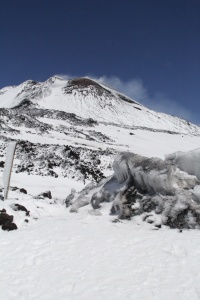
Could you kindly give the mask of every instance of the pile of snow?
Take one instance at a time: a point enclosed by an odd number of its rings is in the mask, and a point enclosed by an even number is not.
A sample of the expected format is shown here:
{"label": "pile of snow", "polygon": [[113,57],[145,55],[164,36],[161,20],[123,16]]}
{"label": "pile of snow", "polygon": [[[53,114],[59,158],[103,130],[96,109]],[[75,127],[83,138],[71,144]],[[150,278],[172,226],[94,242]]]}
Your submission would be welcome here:
{"label": "pile of snow", "polygon": [[[200,149],[180,155],[181,166],[183,170],[187,170],[188,172],[181,171],[176,163],[169,160],[169,158],[178,157],[178,153],[167,156],[166,160],[162,160],[158,158],[148,158],[130,153],[123,153],[116,156],[113,166],[114,171],[114,175],[104,180],[97,185],[93,186],[89,185],[77,196],[71,207],[71,212],[77,212],[80,207],[91,203],[94,209],[99,209],[102,202],[113,202],[111,210],[112,213],[117,213],[120,219],[129,218],[140,216],[143,220],[158,226],[166,225],[172,228],[186,229],[196,228],[200,229],[200,183],[198,179],[195,175],[198,175],[196,166],[195,159],[198,161],[200,154]],[[189,164],[192,158],[194,164]]]}
{"label": "pile of snow", "polygon": [[191,175],[195,175],[200,181],[200,151],[199,149],[195,149],[187,152],[183,152],[179,151],[169,155],[166,155],[165,161],[176,165],[182,170],[186,172]]}

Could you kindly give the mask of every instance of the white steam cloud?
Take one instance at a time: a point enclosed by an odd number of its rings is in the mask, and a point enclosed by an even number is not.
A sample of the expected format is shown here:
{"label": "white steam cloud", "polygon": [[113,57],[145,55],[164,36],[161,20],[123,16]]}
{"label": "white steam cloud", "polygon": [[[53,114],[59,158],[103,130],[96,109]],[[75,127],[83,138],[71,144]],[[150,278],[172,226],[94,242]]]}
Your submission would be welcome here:
{"label": "white steam cloud", "polygon": [[127,81],[124,81],[117,77],[113,76],[110,77],[104,76],[95,79],[101,83],[112,87],[118,91],[123,93],[133,99],[153,110],[169,114],[181,117],[185,119],[192,119],[192,114],[187,110],[177,103],[169,99],[162,93],[156,92],[154,97],[150,97],[150,96],[141,79],[131,79]]}
{"label": "white steam cloud", "polygon": [[113,76],[109,77],[105,76],[103,76],[99,78],[96,78],[97,81],[103,84],[107,85],[128,96],[134,100],[136,100],[139,102],[143,100],[141,99],[145,99],[148,97],[146,88],[144,86],[142,80],[138,79],[133,79],[126,81],[124,81],[117,77]]}

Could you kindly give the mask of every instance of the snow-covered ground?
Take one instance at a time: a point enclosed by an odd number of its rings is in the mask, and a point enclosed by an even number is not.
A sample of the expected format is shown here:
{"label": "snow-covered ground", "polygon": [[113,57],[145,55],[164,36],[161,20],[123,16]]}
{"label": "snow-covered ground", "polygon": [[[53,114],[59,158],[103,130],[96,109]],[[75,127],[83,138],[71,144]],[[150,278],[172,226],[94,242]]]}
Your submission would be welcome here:
{"label": "snow-covered ground", "polygon": [[[29,133],[27,133],[26,128],[22,128],[20,133],[13,136],[12,138],[22,140],[27,140],[33,143],[66,145],[72,145],[76,147],[83,147],[90,149],[100,149],[105,150],[109,148],[113,149],[119,152],[124,151],[132,152],[149,157],[157,157],[164,158],[164,155],[177,151],[188,151],[200,147],[200,137],[192,134],[172,134],[165,132],[157,132],[141,129],[135,129],[125,128],[109,124],[104,124],[100,123],[93,126],[92,131],[100,132],[107,135],[111,140],[111,142],[94,141],[88,140],[83,136],[74,137],[70,134],[66,135],[62,133],[55,132],[45,133],[41,135]],[[80,126],[76,126],[76,130],[83,128]],[[45,122],[52,122],[55,120],[51,119]],[[83,132],[87,132],[85,128]]]}
{"label": "snow-covered ground", "polygon": [[[0,255],[1,259],[0,280],[1,299],[6,300],[18,299],[22,300],[33,299],[144,299],[158,299],[195,300],[200,298],[200,288],[199,284],[200,274],[199,264],[200,254],[200,231],[194,230],[181,232],[165,228],[157,230],[152,225],[140,222],[136,219],[119,223],[111,223],[114,217],[109,215],[110,203],[104,204],[101,210],[102,216],[91,215],[92,207],[81,208],[78,214],[70,214],[69,209],[64,207],[61,202],[50,205],[45,204],[43,200],[38,200],[37,204],[26,194],[17,202],[26,206],[30,211],[30,215],[36,217],[30,223],[25,225],[21,224],[18,230],[10,232],[1,231],[0,238]],[[53,196],[62,199],[71,188],[71,182],[66,182],[66,190],[63,189],[64,180],[48,178],[38,181],[38,177],[15,175],[12,179],[13,185],[23,184],[27,189],[28,193],[36,194],[47,189],[54,187]],[[18,195],[12,191],[5,207],[17,201],[13,198]],[[78,189],[82,186],[73,184]]]}
{"label": "snow-covered ground", "polygon": [[[10,191],[8,200],[1,203],[0,210],[4,206],[9,214],[13,214],[19,229],[11,232],[0,231],[0,255],[1,259],[0,282],[1,299],[6,300],[53,299],[144,299],[153,300],[160,299],[193,300],[200,299],[200,288],[199,284],[200,274],[199,262],[200,256],[200,231],[194,230],[180,232],[166,227],[159,229],[136,218],[131,221],[124,221],[117,223],[111,222],[116,218],[109,215],[111,203],[102,204],[101,215],[94,215],[91,206],[82,207],[77,214],[69,214],[69,208],[65,207],[64,200],[72,188],[79,190],[83,187],[82,183],[61,177],[55,178],[12,173],[11,186],[23,187],[28,191],[27,195],[14,191]],[[155,146],[155,153],[162,157],[166,154],[175,150],[186,150],[193,149],[198,146],[199,138],[195,137],[183,137],[174,135],[169,135],[170,141],[166,138],[166,134],[141,131],[138,135],[129,137],[136,139],[135,148],[139,152],[148,156],[152,156],[156,135],[159,135],[159,140],[158,150]],[[24,212],[14,212],[10,206],[15,202],[24,205],[30,212],[30,217],[25,217]],[[33,197],[49,189],[52,193],[53,199],[33,199]],[[29,219],[29,224],[23,221]],[[0,181],[3,174],[0,173]]]}
{"label": "snow-covered ground", "polygon": [[[1,299],[6,300],[18,299],[22,300],[33,299],[134,299],[158,299],[195,300],[200,298],[200,288],[199,284],[200,274],[199,264],[200,254],[200,231],[194,230],[181,232],[165,228],[157,230],[149,224],[140,223],[137,219],[120,223],[111,223],[114,217],[109,215],[110,203],[105,204],[101,210],[102,216],[90,215],[91,207],[81,208],[78,214],[70,214],[67,208],[60,204],[53,204],[51,212],[49,209],[50,205],[41,205],[44,200],[40,200],[41,211],[39,219],[33,220],[30,225],[22,226],[18,230],[10,232],[1,231],[0,238],[0,255],[1,259],[0,280]],[[53,183],[58,189],[58,196],[65,196],[66,191],[60,192],[59,187],[63,183],[54,179],[48,184],[47,179],[40,183],[40,187],[35,187],[36,193],[51,187]],[[36,207],[26,194],[25,199],[17,201],[27,206],[32,215],[36,214]],[[28,190],[30,186],[30,180],[28,180],[26,186],[28,191],[34,192],[34,188]],[[20,178],[14,176],[13,181],[17,184]],[[7,203],[15,201],[10,199]]]}
{"label": "snow-covered ground", "polygon": [[2,232],[1,239],[1,280],[0,284],[1,292],[1,299],[139,299],[181,299],[199,299],[200,292],[199,281],[199,261],[200,257],[199,244],[200,232],[186,232],[180,233],[171,230],[161,231],[155,231],[132,223],[118,224],[110,223],[107,217],[95,217],[88,214],[70,215],[63,214],[53,217],[45,217],[30,228],[8,234]]}

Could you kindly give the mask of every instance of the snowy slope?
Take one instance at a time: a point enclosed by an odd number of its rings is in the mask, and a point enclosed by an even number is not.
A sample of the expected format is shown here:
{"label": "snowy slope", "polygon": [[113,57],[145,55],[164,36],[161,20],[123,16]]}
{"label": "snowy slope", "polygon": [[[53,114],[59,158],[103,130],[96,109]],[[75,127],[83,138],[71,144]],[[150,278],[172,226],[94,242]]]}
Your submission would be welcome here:
{"label": "snowy slope", "polygon": [[167,130],[185,133],[200,133],[200,128],[182,119],[164,114],[155,112],[147,108],[125,96],[106,86],[101,85],[95,81],[87,78],[81,78],[70,80],[68,81],[58,77],[52,77],[43,83],[39,83],[29,80],[16,87],[6,88],[0,90],[0,108],[12,108],[20,105],[25,101],[30,101],[39,108],[41,108],[57,110],[75,114],[83,118],[91,118],[103,122],[132,126],[140,126],[149,128]]}

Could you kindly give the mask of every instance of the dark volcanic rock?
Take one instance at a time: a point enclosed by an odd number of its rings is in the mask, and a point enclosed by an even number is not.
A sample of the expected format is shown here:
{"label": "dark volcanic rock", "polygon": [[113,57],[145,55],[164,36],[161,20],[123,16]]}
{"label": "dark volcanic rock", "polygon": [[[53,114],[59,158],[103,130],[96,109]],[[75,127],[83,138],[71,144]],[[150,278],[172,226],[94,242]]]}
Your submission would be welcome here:
{"label": "dark volcanic rock", "polygon": [[15,230],[17,229],[17,225],[14,223],[13,222],[13,215],[11,215],[7,214],[5,209],[1,209],[3,210],[0,210],[0,226],[2,226],[2,230],[8,231]]}
{"label": "dark volcanic rock", "polygon": [[48,191],[41,193],[34,198],[36,199],[42,199],[47,198],[52,199],[51,191]]}
{"label": "dark volcanic rock", "polygon": [[75,86],[81,88],[86,88],[90,86],[94,86],[98,89],[100,90],[103,89],[98,83],[88,78],[76,78],[72,80],[71,79],[68,86]]}
{"label": "dark volcanic rock", "polygon": [[20,191],[22,193],[27,194],[27,191],[23,188],[21,188]]}
{"label": "dark volcanic rock", "polygon": [[0,161],[0,168],[3,168],[5,163],[3,162],[5,161]]}
{"label": "dark volcanic rock", "polygon": [[6,223],[2,225],[2,230],[6,231],[10,231],[18,229],[17,225],[14,223],[10,222],[6,222]]}
{"label": "dark volcanic rock", "polygon": [[10,187],[11,192],[12,191],[15,191],[19,189],[18,187]]}
{"label": "dark volcanic rock", "polygon": [[51,191],[47,191],[43,193],[41,194],[46,198],[52,199]]}
{"label": "dark volcanic rock", "polygon": [[22,211],[26,212],[26,215],[29,216],[30,215],[30,211],[28,211],[26,207],[22,205],[18,204],[14,204],[13,206],[12,204],[12,209],[16,211]]}
{"label": "dark volcanic rock", "polygon": [[0,226],[1,226],[8,222],[12,222],[13,220],[13,216],[12,215],[8,215],[5,210],[4,212],[3,210],[3,213],[1,210],[0,217]]}
{"label": "dark volcanic rock", "polygon": [[[33,144],[27,141],[19,141],[16,150],[16,157],[20,162],[15,164],[13,169],[17,173],[26,172],[24,173],[45,176],[51,176],[56,178],[61,175],[59,175],[56,173],[59,167],[62,176],[72,179],[76,178],[78,180],[90,180],[99,181],[102,177],[104,169],[109,168],[110,170],[111,166],[108,159],[108,164],[104,165],[108,157],[110,158],[113,153],[114,155],[114,150],[97,150],[85,149],[81,147],[76,147],[65,145]],[[89,134],[94,136],[95,140],[99,140],[100,141],[104,140],[108,141],[108,138],[100,133],[95,133],[92,131],[88,131]],[[16,187],[15,190],[20,189]]]}

